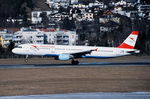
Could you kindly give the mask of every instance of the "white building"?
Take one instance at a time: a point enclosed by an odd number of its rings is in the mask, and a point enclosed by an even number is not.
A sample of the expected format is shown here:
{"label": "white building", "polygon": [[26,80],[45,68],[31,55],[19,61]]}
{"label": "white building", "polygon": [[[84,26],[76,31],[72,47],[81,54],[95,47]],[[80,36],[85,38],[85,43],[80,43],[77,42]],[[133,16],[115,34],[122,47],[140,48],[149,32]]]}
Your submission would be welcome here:
{"label": "white building", "polygon": [[61,6],[66,8],[70,5],[68,4],[72,2],[69,0],[46,0],[46,5],[47,3],[50,8],[55,8],[59,9],[60,7]]}
{"label": "white building", "polygon": [[57,44],[57,40],[56,33],[57,35],[56,29],[41,29],[41,30],[44,34],[44,43],[47,44],[52,44],[56,45]]}
{"label": "white building", "polygon": [[78,37],[75,31],[62,30],[50,29],[41,29],[43,30],[40,30],[44,32],[44,42],[49,44],[60,45],[76,45],[76,41],[78,40]]}
{"label": "white building", "polygon": [[123,7],[119,6],[114,7],[114,10],[111,12],[116,13],[122,15],[126,15],[126,11],[123,10]]}
{"label": "white building", "polygon": [[54,12],[51,11],[32,11],[31,16],[31,20],[33,24],[41,23],[42,22],[42,18],[41,15],[40,17],[41,13],[45,12],[47,16],[48,16]]}
{"label": "white building", "polygon": [[121,6],[126,7],[127,6],[127,2],[122,0],[120,1],[116,3],[115,2],[115,6]]}
{"label": "white building", "polygon": [[89,7],[98,6],[100,8],[104,8],[105,7],[104,2],[100,2],[96,0],[94,3],[89,3]]}
{"label": "white building", "polygon": [[15,41],[15,45],[23,44],[27,43],[42,44],[47,44],[62,45],[76,45],[76,41],[78,40],[78,37],[75,31],[62,30],[52,29],[39,29],[41,30],[37,29],[23,28],[21,28],[20,31],[15,32],[13,38],[14,43]]}
{"label": "white building", "polygon": [[83,9],[88,8],[88,6],[80,3],[78,4],[73,4],[72,7],[75,8]]}
{"label": "white building", "polygon": [[33,11],[31,14],[31,20],[33,24],[36,24],[41,22],[42,21],[42,17],[41,19],[40,14],[43,12],[41,11]]}
{"label": "white building", "polygon": [[78,0],[71,0],[71,4],[77,4],[78,2]]}
{"label": "white building", "polygon": [[150,5],[139,5],[138,8],[139,13],[140,12],[149,11],[150,13]]}
{"label": "white building", "polygon": [[93,21],[94,20],[94,16],[93,13],[84,13],[82,17],[83,20]]}
{"label": "white building", "polygon": [[28,43],[43,44],[44,42],[44,33],[40,31],[37,29],[23,28],[21,28],[20,31],[15,32],[14,34],[13,41],[14,41],[16,45]]}
{"label": "white building", "polygon": [[59,14],[52,15],[48,17],[53,21],[58,22],[67,17],[68,17],[70,16],[66,14],[62,14],[58,13]]}
{"label": "white building", "polygon": [[78,37],[75,31],[57,31],[57,44],[60,45],[76,45],[76,41],[78,40]]}

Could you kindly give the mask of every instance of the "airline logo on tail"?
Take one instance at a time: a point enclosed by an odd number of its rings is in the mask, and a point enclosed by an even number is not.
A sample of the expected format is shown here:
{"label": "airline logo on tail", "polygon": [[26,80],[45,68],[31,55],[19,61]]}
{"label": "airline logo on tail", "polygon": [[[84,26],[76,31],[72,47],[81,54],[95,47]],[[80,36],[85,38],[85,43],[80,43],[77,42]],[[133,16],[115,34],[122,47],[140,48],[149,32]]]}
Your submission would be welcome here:
{"label": "airline logo on tail", "polygon": [[121,48],[134,49],[136,42],[136,41],[138,37],[139,31],[133,31],[122,44],[117,47],[117,48]]}

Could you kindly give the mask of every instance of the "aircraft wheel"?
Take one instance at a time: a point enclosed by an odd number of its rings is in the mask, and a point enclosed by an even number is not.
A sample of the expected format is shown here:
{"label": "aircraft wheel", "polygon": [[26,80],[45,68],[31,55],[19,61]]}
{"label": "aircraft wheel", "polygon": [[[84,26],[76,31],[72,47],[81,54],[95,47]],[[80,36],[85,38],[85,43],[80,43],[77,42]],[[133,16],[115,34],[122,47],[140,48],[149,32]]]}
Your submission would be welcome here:
{"label": "aircraft wheel", "polygon": [[26,55],[25,62],[28,62],[28,57],[30,56]]}
{"label": "aircraft wheel", "polygon": [[76,60],[77,61],[73,60],[72,59],[71,64],[76,65],[80,64],[79,63],[79,62],[80,61]]}

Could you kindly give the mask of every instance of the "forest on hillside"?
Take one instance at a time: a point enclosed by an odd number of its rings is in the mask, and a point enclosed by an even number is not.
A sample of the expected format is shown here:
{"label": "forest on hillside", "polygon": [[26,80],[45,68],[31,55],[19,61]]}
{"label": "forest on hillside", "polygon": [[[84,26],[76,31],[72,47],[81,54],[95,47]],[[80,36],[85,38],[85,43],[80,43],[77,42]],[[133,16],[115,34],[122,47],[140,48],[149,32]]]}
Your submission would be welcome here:
{"label": "forest on hillside", "polygon": [[34,5],[32,0],[0,0],[0,18],[4,18],[5,19],[10,17],[13,18],[20,16],[22,16],[26,17],[26,15],[28,11],[33,9]]}

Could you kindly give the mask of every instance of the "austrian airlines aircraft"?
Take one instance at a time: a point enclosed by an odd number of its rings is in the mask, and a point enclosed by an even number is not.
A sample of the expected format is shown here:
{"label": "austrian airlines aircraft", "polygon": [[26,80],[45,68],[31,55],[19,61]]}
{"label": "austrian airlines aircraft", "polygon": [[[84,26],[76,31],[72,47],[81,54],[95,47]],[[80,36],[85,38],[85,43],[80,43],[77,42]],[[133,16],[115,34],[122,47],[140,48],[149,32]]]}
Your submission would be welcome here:
{"label": "austrian airlines aircraft", "polygon": [[54,59],[63,60],[72,60],[71,63],[74,64],[79,64],[79,61],[75,60],[77,61],[73,60],[76,58],[112,58],[121,56],[130,55],[135,53],[139,53],[140,51],[136,49],[134,49],[139,32],[140,31],[133,31],[126,39],[122,44],[117,47],[104,47],[86,46],[74,46],[60,45],[56,45],[38,44],[24,44],[20,45],[12,50],[13,53],[21,55],[26,55],[26,56],[30,55],[45,56],[52,56],[56,58]]}

